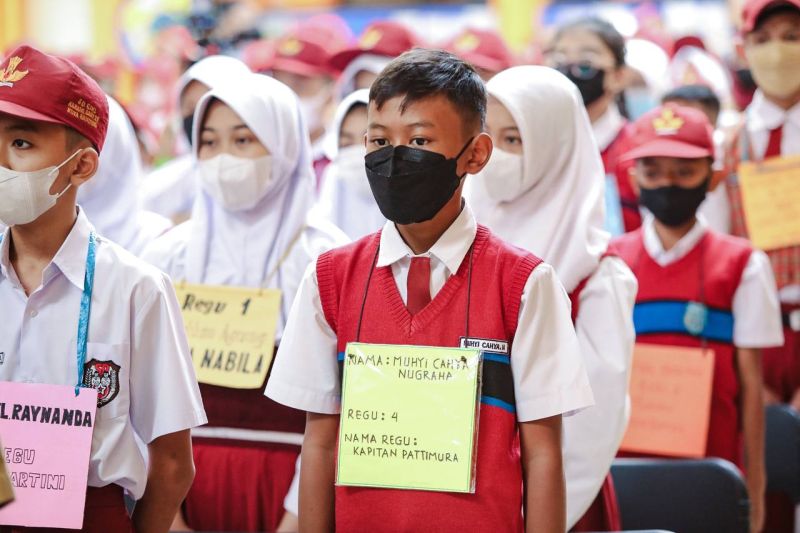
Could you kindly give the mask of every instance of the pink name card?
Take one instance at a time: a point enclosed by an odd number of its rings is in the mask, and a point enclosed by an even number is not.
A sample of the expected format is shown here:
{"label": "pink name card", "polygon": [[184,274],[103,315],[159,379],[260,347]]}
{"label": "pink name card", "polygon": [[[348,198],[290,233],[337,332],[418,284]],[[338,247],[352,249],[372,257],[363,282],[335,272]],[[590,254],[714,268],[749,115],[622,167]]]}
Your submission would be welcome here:
{"label": "pink name card", "polygon": [[0,382],[0,440],[2,444],[2,458],[6,463],[16,500],[0,510],[0,525],[12,525],[34,527],[82,528],[92,436],[95,420],[97,394],[95,390],[82,388],[77,398],[72,386],[6,382]]}

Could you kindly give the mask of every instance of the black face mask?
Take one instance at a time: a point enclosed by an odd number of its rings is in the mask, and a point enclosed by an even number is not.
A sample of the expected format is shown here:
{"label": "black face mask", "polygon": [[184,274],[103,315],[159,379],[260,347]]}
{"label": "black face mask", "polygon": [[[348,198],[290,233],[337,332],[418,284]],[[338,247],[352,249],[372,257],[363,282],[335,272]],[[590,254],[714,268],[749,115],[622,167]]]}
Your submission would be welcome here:
{"label": "black face mask", "polygon": [[701,184],[694,188],[686,188],[675,186],[668,186],[650,189],[641,188],[639,202],[651,212],[659,222],[669,227],[678,227],[690,221],[695,215],[698,208],[705,198],[710,182],[710,177]]}
{"label": "black face mask", "polygon": [[389,220],[402,225],[422,222],[432,219],[452,197],[464,176],[457,176],[457,162],[474,139],[470,139],[464,146],[455,158],[448,159],[443,155],[435,152],[404,146],[386,146],[365,156],[366,171],[370,186],[381,213]]}
{"label": "black face mask", "polygon": [[605,93],[604,80],[605,82],[605,71],[585,64],[563,64],[557,66],[556,69],[570,79],[578,88],[582,96],[584,105],[589,105],[600,99]]}
{"label": "black face mask", "polygon": [[190,145],[192,144],[192,139],[193,121],[195,115],[191,114],[183,118],[182,122],[183,130]]}

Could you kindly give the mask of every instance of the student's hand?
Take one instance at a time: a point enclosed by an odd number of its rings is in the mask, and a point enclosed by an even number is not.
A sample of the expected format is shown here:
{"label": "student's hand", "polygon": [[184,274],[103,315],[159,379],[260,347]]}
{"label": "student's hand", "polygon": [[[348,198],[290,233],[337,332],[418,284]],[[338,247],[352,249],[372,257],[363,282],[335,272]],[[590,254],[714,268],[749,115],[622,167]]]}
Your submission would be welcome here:
{"label": "student's hand", "polygon": [[764,494],[763,483],[760,487],[748,488],[750,503],[750,533],[761,533],[764,525]]}
{"label": "student's hand", "polygon": [[763,391],[763,397],[764,405],[767,406],[782,403],[779,395],[770,388],[764,384]]}
{"label": "student's hand", "polygon": [[170,532],[188,532],[195,531],[190,528],[186,522],[183,517],[182,510],[179,509],[178,513],[176,514],[170,527]]}
{"label": "student's hand", "polygon": [[560,414],[552,417],[519,424],[525,498],[523,506],[526,533],[548,533],[566,530],[566,506],[565,483],[561,447],[562,424]]}
{"label": "student's hand", "polygon": [[298,516],[291,512],[286,511],[277,528],[275,533],[297,533],[299,530],[299,523]]}
{"label": "student's hand", "polygon": [[750,517],[750,533],[758,533],[762,530],[764,521],[764,500],[766,484],[764,438],[764,396],[765,396],[761,366],[761,350],[755,349],[737,348],[737,365],[739,373],[741,386],[741,414],[744,445],[744,461],[746,473],[746,481],[751,508]]}
{"label": "student's hand", "polygon": [[791,400],[790,405],[793,409],[799,412],[800,412],[800,389],[798,389]]}

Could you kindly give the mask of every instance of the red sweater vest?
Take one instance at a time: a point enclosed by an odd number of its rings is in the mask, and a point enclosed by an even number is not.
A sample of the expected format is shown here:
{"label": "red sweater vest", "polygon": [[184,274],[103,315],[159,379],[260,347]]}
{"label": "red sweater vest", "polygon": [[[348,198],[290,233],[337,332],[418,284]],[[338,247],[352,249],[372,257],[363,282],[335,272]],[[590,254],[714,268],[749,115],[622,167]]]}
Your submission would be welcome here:
{"label": "red sweater vest", "polygon": [[[522,531],[522,475],[519,438],[515,412],[514,390],[509,354],[485,354],[483,372],[477,459],[476,493],[469,494],[366,488],[336,487],[336,531],[379,533],[404,531],[473,532]],[[371,343],[457,347],[465,333],[470,257],[468,253],[456,274],[452,275],[429,305],[413,316],[406,309],[393,277],[391,266],[376,268],[369,283],[359,341]],[[510,346],[515,334],[523,289],[532,271],[541,261],[529,253],[506,244],[491,234],[485,227],[479,226],[473,247],[469,337],[506,341]],[[348,246],[323,254],[317,261],[317,275],[322,306],[327,321],[336,333],[340,363],[347,343],[355,340],[362,300],[380,239],[379,233],[364,238]]]}
{"label": "red sweater vest", "polygon": [[[680,260],[663,268],[651,259],[644,247],[642,229],[622,236],[615,241],[617,252],[631,268],[639,281],[639,290],[634,311],[634,322],[638,342],[689,347],[701,347],[703,338],[715,353],[715,361],[710,420],[706,456],[723,458],[741,466],[741,444],[739,406],[739,384],[733,339],[733,298],[752,251],[749,243],[742,239],[720,234],[709,229],[692,251]],[[708,309],[706,320],[702,320],[692,302],[703,302]]]}

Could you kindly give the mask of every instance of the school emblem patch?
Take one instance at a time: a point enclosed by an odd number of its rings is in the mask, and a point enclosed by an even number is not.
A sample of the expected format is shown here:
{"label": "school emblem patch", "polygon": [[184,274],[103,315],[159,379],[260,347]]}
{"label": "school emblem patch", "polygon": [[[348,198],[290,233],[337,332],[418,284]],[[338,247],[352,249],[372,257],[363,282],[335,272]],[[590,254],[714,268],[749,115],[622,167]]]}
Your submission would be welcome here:
{"label": "school emblem patch", "polygon": [[689,302],[684,313],[683,323],[689,333],[695,336],[700,336],[704,330],[707,323],[708,311],[704,304],[697,302]]}
{"label": "school emblem patch", "polygon": [[22,60],[20,57],[16,56],[9,59],[8,63],[5,69],[0,69],[0,86],[11,87],[17,82],[24,78],[28,74],[28,70],[20,70],[18,68]]}
{"label": "school emblem patch", "polygon": [[111,361],[100,361],[93,359],[84,364],[83,383],[84,387],[96,389],[98,397],[97,402],[97,407],[100,408],[106,405],[115,399],[119,391],[119,376],[120,366]]}

